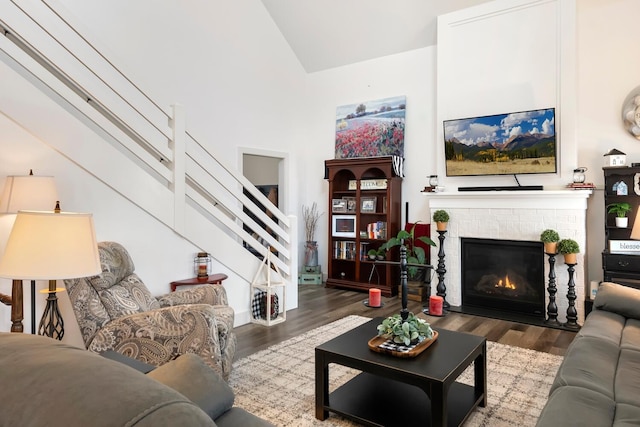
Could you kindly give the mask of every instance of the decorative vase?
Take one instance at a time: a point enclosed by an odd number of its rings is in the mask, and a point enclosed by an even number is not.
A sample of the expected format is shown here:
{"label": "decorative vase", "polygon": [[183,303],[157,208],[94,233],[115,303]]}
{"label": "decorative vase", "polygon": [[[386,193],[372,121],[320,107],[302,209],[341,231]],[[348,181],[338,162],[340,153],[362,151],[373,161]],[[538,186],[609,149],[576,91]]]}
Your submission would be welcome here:
{"label": "decorative vase", "polygon": [[548,254],[556,254],[557,252],[557,242],[547,242],[545,243],[544,244],[544,252]]}
{"label": "decorative vase", "polygon": [[436,229],[439,231],[445,231],[447,228],[447,222],[436,222]]}
{"label": "decorative vase", "polygon": [[621,228],[627,228],[628,224],[628,218],[626,217],[616,217],[615,220],[616,227]]}
{"label": "decorative vase", "polygon": [[305,244],[304,266],[310,267],[314,267],[318,265],[318,249],[316,241],[307,241]]}

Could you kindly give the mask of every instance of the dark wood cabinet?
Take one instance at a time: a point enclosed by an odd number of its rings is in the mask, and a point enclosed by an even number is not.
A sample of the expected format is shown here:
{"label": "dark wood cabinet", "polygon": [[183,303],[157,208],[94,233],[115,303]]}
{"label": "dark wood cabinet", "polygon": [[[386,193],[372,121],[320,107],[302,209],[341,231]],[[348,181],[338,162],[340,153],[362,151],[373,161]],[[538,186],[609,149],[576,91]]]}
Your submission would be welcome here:
{"label": "dark wood cabinet", "polygon": [[[626,253],[610,249],[613,241],[629,241],[637,210],[640,204],[640,195],[636,191],[640,192],[638,180],[640,176],[640,167],[604,167],[604,171],[605,233],[605,246],[602,256],[603,277],[605,281],[610,281],[640,289],[640,252],[632,252]],[[632,209],[628,214],[628,226],[624,228],[616,227],[614,214],[607,213],[609,204],[625,202],[630,204]],[[627,188],[627,194],[618,194],[614,187],[623,181]]]}
{"label": "dark wood cabinet", "polygon": [[[395,168],[394,158],[390,156],[374,158],[334,159],[325,161],[325,176],[329,184],[328,249],[328,275],[326,286],[366,291],[371,288],[379,288],[384,296],[388,297],[396,294],[399,277],[398,267],[382,262],[371,261],[366,253],[371,249],[377,249],[391,236],[395,236],[399,230],[401,215],[401,178]],[[394,253],[386,253],[384,260],[391,260]]]}

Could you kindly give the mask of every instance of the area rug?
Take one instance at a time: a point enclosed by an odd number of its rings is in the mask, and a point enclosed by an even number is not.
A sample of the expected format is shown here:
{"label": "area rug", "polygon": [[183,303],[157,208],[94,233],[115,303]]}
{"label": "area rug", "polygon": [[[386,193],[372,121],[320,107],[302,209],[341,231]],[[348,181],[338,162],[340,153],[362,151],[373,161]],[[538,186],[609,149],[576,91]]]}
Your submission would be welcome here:
{"label": "area rug", "polygon": [[[315,420],[315,378],[314,351],[315,347],[370,320],[365,317],[352,315],[302,334],[235,362],[229,381],[236,394],[235,404],[244,409],[279,426],[355,426],[359,425],[332,413],[326,421]],[[492,427],[511,426],[534,426],[547,398],[548,392],[563,357],[492,342],[487,342],[487,355],[488,405],[484,408],[477,408],[464,425],[465,427],[488,426]],[[351,379],[358,371],[338,365],[330,365],[330,388],[333,390]],[[457,381],[473,385],[473,371],[471,366]]]}

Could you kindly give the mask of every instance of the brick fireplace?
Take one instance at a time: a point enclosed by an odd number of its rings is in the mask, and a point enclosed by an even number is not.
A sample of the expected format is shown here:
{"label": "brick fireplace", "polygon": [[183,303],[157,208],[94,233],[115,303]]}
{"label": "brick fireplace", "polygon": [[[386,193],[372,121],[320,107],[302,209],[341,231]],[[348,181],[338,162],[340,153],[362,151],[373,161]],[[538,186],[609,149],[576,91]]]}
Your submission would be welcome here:
{"label": "brick fireplace", "polygon": [[[443,209],[450,213],[450,221],[444,244],[446,270],[445,279],[447,301],[454,307],[461,307],[462,301],[461,238],[501,239],[519,241],[539,241],[540,234],[544,229],[551,228],[557,230],[562,238],[570,238],[576,240],[583,251],[586,246],[586,217],[587,201],[591,191],[563,190],[548,191],[495,191],[422,193],[429,198],[430,219],[435,209]],[[566,311],[568,306],[567,295],[569,276],[561,255],[556,256],[555,269],[557,290],[556,301],[558,308],[558,321],[566,322]],[[577,298],[575,304],[578,315],[578,324],[584,321],[585,270],[583,254],[578,254],[578,263],[575,268],[574,279]],[[548,258],[544,255],[544,264],[545,290],[548,284],[549,263]],[[438,248],[432,248],[431,258],[435,269],[438,261]],[[436,275],[431,289],[434,294],[438,279]],[[544,307],[548,305],[548,293],[545,292]],[[438,243],[438,233],[434,231],[432,238]]]}

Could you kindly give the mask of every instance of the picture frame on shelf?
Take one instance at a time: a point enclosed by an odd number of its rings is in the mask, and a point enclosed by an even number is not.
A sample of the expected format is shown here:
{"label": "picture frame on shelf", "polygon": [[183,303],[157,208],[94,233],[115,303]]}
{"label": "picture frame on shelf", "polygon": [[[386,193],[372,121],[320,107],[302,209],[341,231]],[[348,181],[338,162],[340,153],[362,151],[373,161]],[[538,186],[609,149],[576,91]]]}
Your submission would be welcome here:
{"label": "picture frame on shelf", "polygon": [[361,200],[361,212],[364,213],[375,213],[376,211],[376,206],[377,198],[375,197],[362,197]]}
{"label": "picture frame on shelf", "polygon": [[343,199],[332,199],[332,213],[346,213],[347,211],[347,201]]}
{"label": "picture frame on shelf", "polygon": [[344,198],[342,199],[346,201],[346,212],[349,213],[356,213],[357,204],[356,203],[356,198],[354,197],[342,197]]}
{"label": "picture frame on shelf", "polygon": [[356,238],[356,215],[332,215],[332,237],[339,237]]}

